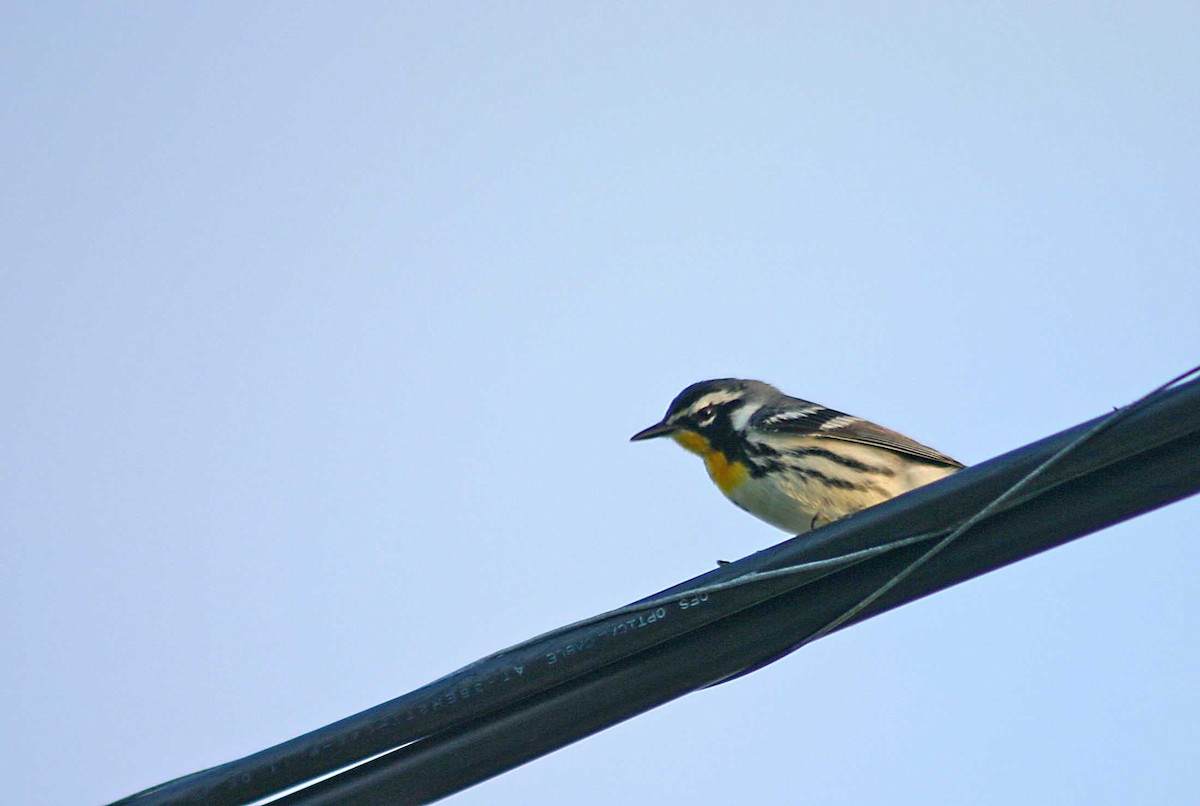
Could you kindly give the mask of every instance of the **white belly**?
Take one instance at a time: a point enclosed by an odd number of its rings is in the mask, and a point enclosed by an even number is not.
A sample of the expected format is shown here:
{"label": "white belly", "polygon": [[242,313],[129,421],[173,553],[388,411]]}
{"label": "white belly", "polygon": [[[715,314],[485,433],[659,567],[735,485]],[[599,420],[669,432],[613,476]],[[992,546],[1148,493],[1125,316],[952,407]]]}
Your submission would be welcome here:
{"label": "white belly", "polygon": [[[957,468],[918,463],[899,463],[890,451],[862,445],[839,445],[839,452],[852,455],[867,464],[893,468],[896,475],[865,475],[820,457],[805,457],[805,464],[833,483],[795,473],[769,473],[757,478],[753,477],[725,494],[739,507],[778,528],[793,534],[800,534],[952,474]],[[837,486],[838,480],[861,486],[867,481],[866,489],[849,489]]]}

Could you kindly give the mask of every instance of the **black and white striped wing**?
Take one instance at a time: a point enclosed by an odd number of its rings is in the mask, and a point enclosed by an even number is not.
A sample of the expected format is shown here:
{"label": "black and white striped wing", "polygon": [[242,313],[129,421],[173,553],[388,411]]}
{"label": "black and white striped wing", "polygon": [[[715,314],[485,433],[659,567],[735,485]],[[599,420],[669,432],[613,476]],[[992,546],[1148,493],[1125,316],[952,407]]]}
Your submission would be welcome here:
{"label": "black and white striped wing", "polygon": [[964,467],[961,463],[933,449],[919,443],[899,433],[866,420],[813,403],[796,399],[792,408],[770,415],[755,424],[757,428],[780,433],[824,438],[861,444],[885,449],[935,463],[955,467]]}

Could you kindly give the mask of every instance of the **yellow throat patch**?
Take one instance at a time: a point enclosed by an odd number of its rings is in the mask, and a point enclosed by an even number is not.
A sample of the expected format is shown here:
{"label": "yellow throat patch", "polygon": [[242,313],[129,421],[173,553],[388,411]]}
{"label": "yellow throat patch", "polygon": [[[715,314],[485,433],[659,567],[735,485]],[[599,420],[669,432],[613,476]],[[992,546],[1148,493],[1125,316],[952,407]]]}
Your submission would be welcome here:
{"label": "yellow throat patch", "polygon": [[713,448],[708,439],[697,433],[690,431],[679,431],[672,435],[673,439],[684,448],[701,456],[704,460],[709,475],[720,489],[727,494],[746,480],[748,476],[748,470],[745,464],[729,460],[724,453]]}

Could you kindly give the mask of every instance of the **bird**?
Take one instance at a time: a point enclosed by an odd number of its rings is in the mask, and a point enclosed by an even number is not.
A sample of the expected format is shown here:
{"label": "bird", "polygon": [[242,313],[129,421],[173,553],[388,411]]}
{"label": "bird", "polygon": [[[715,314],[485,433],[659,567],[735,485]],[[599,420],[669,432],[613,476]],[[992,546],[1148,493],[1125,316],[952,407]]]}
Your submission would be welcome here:
{"label": "bird", "polygon": [[693,383],[675,397],[661,421],[632,435],[631,442],[669,436],[685,449],[702,457],[711,480],[738,507],[779,529],[798,535],[952,474],[965,467],[962,463],[888,428],[809,401],[784,394],[774,386],[757,380],[722,378]]}

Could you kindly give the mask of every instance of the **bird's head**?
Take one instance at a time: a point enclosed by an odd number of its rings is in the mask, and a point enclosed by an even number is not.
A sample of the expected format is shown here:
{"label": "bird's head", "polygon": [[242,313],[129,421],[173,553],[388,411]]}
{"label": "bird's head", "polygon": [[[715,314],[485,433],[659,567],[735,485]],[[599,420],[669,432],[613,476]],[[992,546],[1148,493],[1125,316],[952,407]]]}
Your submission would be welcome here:
{"label": "bird's head", "polygon": [[705,455],[716,448],[733,457],[740,453],[741,435],[746,429],[750,418],[767,403],[781,394],[776,388],[760,381],[736,379],[717,379],[695,383],[684,389],[671,403],[662,421],[635,434],[630,440],[639,441],[668,435],[681,445],[692,452]]}

